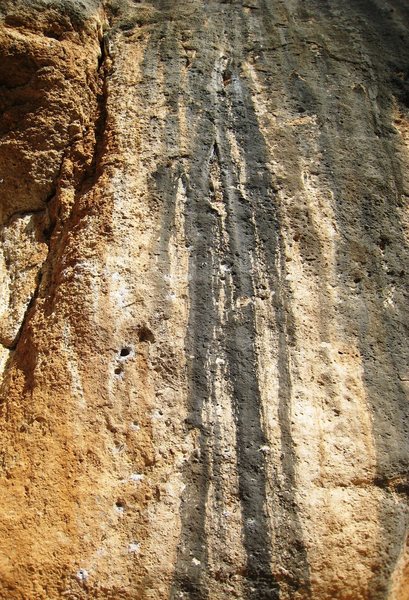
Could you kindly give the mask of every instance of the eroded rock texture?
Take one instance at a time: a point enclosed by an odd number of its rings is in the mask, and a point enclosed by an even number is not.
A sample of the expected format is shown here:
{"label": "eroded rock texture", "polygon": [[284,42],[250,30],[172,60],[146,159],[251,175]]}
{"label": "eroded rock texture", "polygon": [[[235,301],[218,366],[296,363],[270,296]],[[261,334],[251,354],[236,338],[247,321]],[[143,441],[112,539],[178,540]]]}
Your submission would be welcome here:
{"label": "eroded rock texture", "polygon": [[404,0],[110,0],[0,0],[0,190],[1,194],[0,325],[2,385],[0,460],[0,597],[5,600],[90,599],[402,600],[409,597],[408,510],[409,482],[407,304],[409,161],[409,7]]}

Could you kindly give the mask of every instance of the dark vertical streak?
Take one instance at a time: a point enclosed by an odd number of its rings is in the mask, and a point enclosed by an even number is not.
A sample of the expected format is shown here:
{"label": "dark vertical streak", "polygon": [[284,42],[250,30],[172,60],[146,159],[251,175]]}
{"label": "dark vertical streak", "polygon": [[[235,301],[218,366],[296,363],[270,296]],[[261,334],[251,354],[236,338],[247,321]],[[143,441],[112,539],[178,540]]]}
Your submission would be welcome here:
{"label": "dark vertical streak", "polygon": [[[220,424],[204,425],[202,418],[203,406],[217,402],[212,384],[212,352],[216,345],[224,347],[232,389],[243,541],[246,554],[245,595],[248,599],[272,599],[280,597],[279,585],[271,571],[272,558],[290,572],[285,581],[288,592],[311,596],[308,561],[296,499],[296,454],[292,438],[290,350],[293,318],[284,281],[286,272],[281,227],[268,165],[269,155],[258,123],[252,96],[239,67],[249,47],[260,64],[265,93],[282,91],[283,100],[294,114],[318,115],[324,175],[331,185],[336,201],[337,222],[342,238],[338,248],[338,269],[344,296],[342,308],[346,334],[359,340],[366,386],[374,418],[374,434],[378,452],[378,484],[386,488],[396,475],[407,480],[408,410],[401,383],[397,380],[397,356],[403,357],[403,309],[399,305],[397,318],[390,317],[380,304],[371,309],[371,295],[362,290],[359,307],[349,298],[351,254],[348,241],[359,234],[375,250],[383,228],[391,232],[395,246],[405,246],[395,205],[377,199],[399,195],[402,178],[394,157],[395,146],[390,134],[391,84],[399,101],[408,106],[409,55],[397,40],[406,35],[402,17],[408,10],[397,5],[398,21],[391,20],[385,9],[398,3],[369,0],[341,3],[336,0],[308,0],[297,6],[284,25],[274,19],[282,3],[260,0],[252,15],[261,39],[249,39],[248,19],[239,3],[206,2],[188,20],[191,33],[186,37],[175,17],[184,10],[180,2],[157,0],[163,19],[151,41],[149,52],[164,56],[164,85],[168,114],[163,132],[165,160],[155,175],[154,190],[164,209],[160,244],[161,268],[166,272],[178,177],[182,177],[187,193],[185,221],[187,242],[190,246],[189,273],[190,310],[186,343],[190,386],[186,427],[197,434],[197,452],[187,462],[183,474],[186,485],[181,508],[182,529],[171,598],[207,599],[210,576],[206,531],[206,515],[210,481],[215,492],[216,510],[223,510],[222,459],[218,442]],[[270,271],[269,282],[273,291],[278,343],[278,409],[281,437],[283,479],[269,469],[260,447],[266,445],[259,388],[254,307],[251,302],[238,310],[236,300],[255,296],[251,257],[257,247]],[[179,134],[177,107],[181,90],[178,42],[186,38],[198,54],[189,63],[189,89],[186,93],[193,136],[189,161],[169,159]],[[401,548],[399,524],[391,519],[389,506],[379,508],[386,541],[385,564],[372,581],[370,593],[379,598],[386,596],[388,581]],[[370,132],[377,145],[369,151],[380,172],[387,161],[392,180],[381,186],[368,180],[364,162],[352,164],[346,153],[345,138],[354,158],[363,150],[353,136]],[[217,253],[221,223],[209,204],[212,160],[218,162],[227,216],[228,247]],[[219,289],[217,275],[221,260],[230,266],[232,287],[227,290],[232,297],[222,325],[215,302]],[[322,246],[317,242],[311,268],[321,299],[326,298],[325,260]],[[234,132],[248,173],[245,196],[239,191],[239,179],[227,131]],[[381,86],[372,106],[351,91],[352,74],[359,74],[364,82]],[[367,262],[381,299],[387,281],[375,253]],[[230,56],[219,90],[210,92],[221,47]],[[350,113],[333,97],[323,93],[330,79],[344,94]],[[275,549],[272,545],[267,503],[267,487],[273,491]],[[371,66],[363,58],[362,50],[374,56],[385,48],[388,59]],[[326,340],[328,326],[326,310],[322,310],[320,328],[321,339]],[[383,378],[390,378],[390,401],[382,401]],[[300,249],[305,262],[311,249],[311,239],[301,240]],[[297,139],[299,155],[308,156],[308,140]],[[312,61],[308,45],[316,37],[319,56]],[[340,16],[348,27],[346,35],[335,26]],[[372,328],[368,315],[379,322],[378,334]],[[303,27],[303,22],[310,24],[319,17],[318,27]],[[351,210],[351,199],[360,203],[357,211]],[[225,342],[214,334],[223,327]],[[322,40],[328,36],[332,39],[328,50]],[[311,222],[310,236],[318,237]],[[351,28],[352,13],[359,17]],[[279,35],[285,28],[286,44]],[[395,282],[398,273],[387,274]],[[351,45],[349,57],[342,54]]]}
{"label": "dark vertical streak", "polygon": [[[192,71],[191,82],[196,89],[195,102],[191,107],[192,122],[198,121],[189,173],[188,199],[185,218],[187,240],[192,249],[189,268],[190,278],[190,311],[186,352],[193,357],[189,368],[191,385],[188,425],[199,432],[200,456],[192,458],[185,468],[186,489],[182,507],[182,533],[172,592],[173,599],[186,592],[191,599],[206,597],[207,559],[205,528],[206,502],[210,476],[218,499],[222,503],[223,481],[218,478],[220,458],[215,447],[210,458],[209,432],[202,423],[202,410],[205,402],[215,402],[207,371],[212,347],[214,329],[221,326],[211,296],[218,292],[214,287],[216,265],[212,265],[211,252],[217,237],[217,220],[207,205],[209,194],[209,167],[212,145],[208,132],[216,131],[215,155],[220,167],[222,188],[227,214],[226,225],[230,244],[222,258],[231,268],[233,301],[227,308],[225,333],[225,351],[233,394],[239,490],[243,521],[243,538],[246,554],[245,593],[248,599],[271,599],[279,597],[279,586],[271,571],[272,564],[270,525],[266,504],[267,478],[271,479],[279,511],[275,534],[277,541],[276,551],[291,555],[293,575],[287,579],[287,588],[295,590],[303,588],[309,596],[308,565],[294,495],[295,480],[294,471],[295,454],[292,445],[289,415],[291,394],[287,346],[286,311],[281,294],[281,276],[275,265],[280,244],[277,216],[273,200],[271,177],[267,167],[267,153],[254,110],[250,92],[245,89],[233,56],[232,72],[223,77],[226,88],[232,76],[245,92],[243,99],[227,91],[224,100],[228,99],[232,115],[228,111],[220,98],[214,100],[206,90],[217,56],[207,38],[208,49],[201,48],[203,62]],[[268,473],[265,455],[259,450],[267,441],[262,427],[261,402],[257,373],[256,333],[254,308],[252,303],[238,310],[235,302],[241,297],[253,299],[255,294],[251,258],[259,237],[268,266],[272,269],[271,284],[278,297],[275,308],[279,325],[279,365],[280,373],[279,412],[282,431],[283,465],[286,481],[280,485],[276,473]],[[213,16],[219,21],[216,28],[232,38],[223,40],[239,54],[242,49],[245,19],[233,18],[242,8],[227,5],[219,15],[216,10]],[[240,195],[238,176],[227,138],[227,128],[233,129],[242,148],[250,178],[247,184],[247,198]],[[227,13],[228,17],[226,24],[222,21]],[[209,116],[197,118],[203,112]]]}
{"label": "dark vertical streak", "polygon": [[[227,214],[227,227],[230,243],[228,259],[231,265],[233,288],[233,303],[227,308],[228,317],[225,329],[227,355],[234,401],[234,411],[236,426],[236,447],[238,466],[239,491],[243,521],[243,533],[247,564],[246,573],[246,597],[260,599],[277,598],[280,591],[271,571],[271,545],[269,520],[266,508],[266,467],[264,454],[260,450],[267,442],[261,423],[261,400],[257,377],[257,360],[255,346],[255,317],[253,304],[237,311],[236,302],[239,298],[254,298],[252,275],[251,254],[254,250],[256,242],[254,228],[251,218],[251,206],[237,193],[238,181],[230,156],[227,143],[223,136],[224,132],[220,128],[218,156],[220,162]],[[220,123],[224,121],[221,113]]]}
{"label": "dark vertical streak", "polygon": [[[191,179],[195,181],[194,187],[187,187],[186,226],[186,234],[188,242],[192,247],[189,265],[190,281],[190,308],[186,346],[186,353],[190,357],[189,368],[189,379],[190,383],[187,427],[196,430],[198,437],[198,451],[187,464],[185,470],[186,489],[182,501],[181,517],[182,521],[182,532],[171,598],[180,598],[180,592],[189,594],[189,598],[201,600],[208,597],[207,590],[203,580],[207,564],[206,530],[205,532],[206,506],[210,476],[208,437],[209,432],[202,423],[202,407],[211,394],[206,365],[208,356],[212,343],[212,330],[218,319],[211,296],[212,267],[211,252],[215,238],[215,216],[208,208],[204,200],[208,195],[210,175],[206,166],[201,173],[192,173]],[[203,156],[203,145],[200,150],[205,166],[209,164],[209,145],[205,156]]]}
{"label": "dark vertical streak", "polygon": [[[279,508],[275,524],[276,550],[280,552],[279,562],[286,561],[286,567],[291,573],[286,582],[289,588],[295,591],[302,587],[307,598],[309,594],[309,569],[295,498],[295,465],[296,459],[292,441],[290,417],[291,395],[291,383],[287,345],[292,336],[287,327],[287,314],[289,310],[284,298],[282,284],[285,267],[277,264],[279,256],[283,256],[279,220],[272,187],[272,177],[267,166],[268,155],[253,106],[251,95],[244,80],[240,79],[240,73],[237,68],[233,74],[233,82],[239,84],[241,92],[240,97],[233,91],[230,95],[230,100],[236,120],[235,133],[243,152],[248,178],[246,184],[247,204],[247,214],[240,215],[240,209],[236,208],[232,211],[248,229],[254,216],[255,230],[247,240],[243,252],[248,253],[255,250],[257,235],[262,252],[269,269],[270,288],[275,292],[274,309],[276,316],[278,342],[279,404],[278,410],[281,434],[283,482],[279,482],[277,475],[273,473],[272,490]],[[266,497],[266,467],[262,461],[258,469],[264,474],[259,476],[258,484]],[[255,356],[248,356],[246,361],[258,371]],[[253,297],[252,283],[245,281],[241,294],[245,294],[249,286]],[[258,537],[264,527],[268,531],[266,519],[255,532]],[[251,273],[250,265],[243,264],[240,273]],[[252,315],[250,327],[254,341],[255,330],[254,315]],[[263,436],[261,429],[254,435],[261,445]],[[265,550],[265,565],[272,561]],[[256,404],[260,412],[259,393]],[[259,537],[261,544],[266,541]],[[250,340],[250,330],[247,335]],[[243,231],[241,237],[245,238]],[[233,85],[233,90],[238,88]]]}
{"label": "dark vertical streak", "polygon": [[[169,271],[168,249],[174,225],[176,198],[178,186],[178,180],[182,172],[179,155],[180,151],[179,145],[180,129],[178,114],[178,98],[180,91],[180,59],[177,33],[171,23],[165,20],[158,25],[150,39],[150,43],[147,49],[144,70],[153,72],[163,67],[163,83],[158,92],[163,95],[166,103],[167,113],[164,123],[162,134],[163,159],[153,177],[151,188],[152,193],[158,203],[162,208],[162,219],[158,247],[160,267],[163,275]],[[161,286],[165,284],[162,277]],[[168,59],[164,60],[165,55]]]}
{"label": "dark vertical streak", "polygon": [[191,291],[190,301],[192,308],[190,312],[188,327],[190,333],[186,348],[187,356],[194,356],[189,365],[188,378],[190,382],[188,416],[186,430],[194,429],[198,437],[198,451],[187,461],[184,471],[185,490],[182,498],[181,511],[182,529],[171,595],[175,599],[186,597],[196,600],[205,600],[208,596],[202,573],[206,571],[207,557],[205,522],[207,492],[210,480],[209,457],[207,439],[209,434],[201,424],[201,414],[204,400],[209,396],[210,391],[206,375],[205,362],[211,339],[211,328],[215,318],[207,296],[202,295],[203,283],[211,279],[211,266],[209,250],[212,246],[212,240],[209,244],[201,242],[202,231],[208,231],[211,237],[213,229],[211,214],[202,211],[200,200],[208,189],[208,175],[206,171],[196,179],[192,190],[185,173],[179,147],[180,127],[178,113],[179,96],[181,92],[180,63],[180,29],[165,17],[172,7],[167,1],[161,0],[158,6],[162,12],[163,21],[150,40],[148,56],[154,55],[162,64],[164,77],[161,92],[165,97],[167,112],[162,134],[163,146],[163,160],[153,176],[151,191],[156,200],[162,208],[161,230],[157,248],[159,259],[160,277],[158,283],[161,293],[166,284],[162,276],[169,271],[168,249],[175,224],[175,208],[179,178],[183,181],[187,193],[186,232],[188,243],[195,246],[196,252],[191,257],[189,267],[194,287]]}

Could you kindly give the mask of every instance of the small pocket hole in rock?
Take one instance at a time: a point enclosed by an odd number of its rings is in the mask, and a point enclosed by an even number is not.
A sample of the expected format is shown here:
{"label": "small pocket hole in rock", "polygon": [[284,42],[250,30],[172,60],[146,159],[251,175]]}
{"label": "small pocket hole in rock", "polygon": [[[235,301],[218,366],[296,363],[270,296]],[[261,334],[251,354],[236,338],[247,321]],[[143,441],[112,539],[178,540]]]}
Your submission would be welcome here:
{"label": "small pocket hole in rock", "polygon": [[155,338],[153,333],[148,327],[144,326],[143,326],[139,329],[138,333],[138,337],[140,342],[146,342],[153,343],[155,342]]}
{"label": "small pocket hole in rock", "polygon": [[387,238],[383,236],[382,235],[378,242],[378,245],[381,250],[384,251],[387,245],[388,246],[390,244],[390,240]]}
{"label": "small pocket hole in rock", "polygon": [[121,367],[116,367],[114,371],[115,375],[121,375],[123,372],[123,368]]}
{"label": "small pocket hole in rock", "polygon": [[128,347],[123,347],[120,351],[120,357],[126,357],[130,355],[131,351],[132,350]]}

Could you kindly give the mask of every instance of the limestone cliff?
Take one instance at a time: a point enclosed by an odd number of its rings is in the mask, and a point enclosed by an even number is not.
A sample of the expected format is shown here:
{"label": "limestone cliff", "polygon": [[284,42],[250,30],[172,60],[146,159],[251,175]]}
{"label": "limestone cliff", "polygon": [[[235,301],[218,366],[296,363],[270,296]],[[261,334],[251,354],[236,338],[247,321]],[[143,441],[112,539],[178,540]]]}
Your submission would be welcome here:
{"label": "limestone cliff", "polygon": [[2,377],[0,463],[0,596],[1,600],[108,599],[275,600],[409,600],[409,406],[408,402],[409,82],[409,6],[405,0],[165,0],[0,0],[0,352]]}

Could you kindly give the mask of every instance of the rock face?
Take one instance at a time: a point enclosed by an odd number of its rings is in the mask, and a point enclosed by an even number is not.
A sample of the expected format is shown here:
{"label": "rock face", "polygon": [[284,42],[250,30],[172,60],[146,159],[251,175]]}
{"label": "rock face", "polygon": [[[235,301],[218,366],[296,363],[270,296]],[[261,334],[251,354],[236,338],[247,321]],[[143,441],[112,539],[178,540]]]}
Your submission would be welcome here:
{"label": "rock face", "polygon": [[409,217],[409,6],[402,0],[110,0],[0,0],[0,339],[1,387],[0,496],[0,598],[5,600],[86,599],[409,600],[409,431],[407,322]]}

